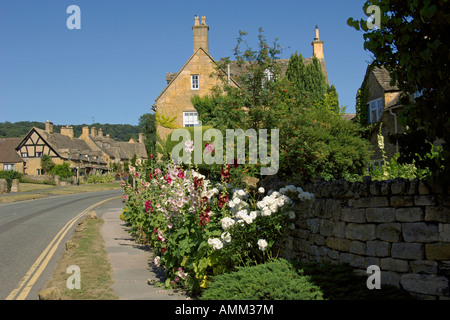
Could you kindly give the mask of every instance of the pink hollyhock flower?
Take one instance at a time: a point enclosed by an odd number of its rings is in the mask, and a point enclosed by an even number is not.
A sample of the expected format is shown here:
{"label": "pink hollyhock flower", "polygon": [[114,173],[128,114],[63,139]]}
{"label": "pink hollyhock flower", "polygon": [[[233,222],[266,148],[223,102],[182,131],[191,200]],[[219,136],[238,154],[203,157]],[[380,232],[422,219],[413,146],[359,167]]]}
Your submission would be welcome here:
{"label": "pink hollyhock flower", "polygon": [[211,144],[207,143],[205,145],[205,151],[209,152],[207,153],[212,153],[212,152],[214,149],[214,145],[212,142]]}
{"label": "pink hollyhock flower", "polygon": [[184,178],[185,176],[184,172],[181,170],[179,170],[178,175],[179,178]]}

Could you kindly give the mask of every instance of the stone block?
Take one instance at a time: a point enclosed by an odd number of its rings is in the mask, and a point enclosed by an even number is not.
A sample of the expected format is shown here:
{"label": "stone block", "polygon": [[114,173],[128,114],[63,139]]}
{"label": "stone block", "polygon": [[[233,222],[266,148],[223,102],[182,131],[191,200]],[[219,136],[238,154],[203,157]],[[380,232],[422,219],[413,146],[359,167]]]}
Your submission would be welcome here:
{"label": "stone block", "polygon": [[417,260],[422,260],[424,257],[424,245],[419,243],[393,243],[391,247],[391,256],[394,258],[406,259]]}
{"label": "stone block", "polygon": [[386,207],[389,206],[389,201],[387,197],[372,197],[368,198],[364,197],[366,198],[361,198],[353,201],[352,203],[353,207],[358,208]]}
{"label": "stone block", "polygon": [[391,194],[394,195],[400,195],[405,193],[406,188],[406,184],[405,180],[393,180],[391,184]]}
{"label": "stone block", "polygon": [[446,242],[450,242],[450,224],[445,224],[439,223],[439,241]]}
{"label": "stone block", "polygon": [[346,223],[344,222],[334,222],[333,229],[333,236],[340,238],[344,238],[345,236],[345,229]]}
{"label": "stone block", "polygon": [[319,231],[319,219],[317,218],[314,218],[310,219],[306,219],[307,225],[310,231],[314,233],[318,233]]}
{"label": "stone block", "polygon": [[405,290],[416,293],[430,295],[449,295],[449,280],[445,277],[436,275],[418,274],[405,274],[401,276],[400,281],[401,284]]}
{"label": "stone block", "polygon": [[402,228],[402,232],[404,241],[409,242],[417,242],[426,243],[435,242],[439,240],[438,225],[434,224],[429,224],[422,222],[418,222],[414,223],[403,223]]}
{"label": "stone block", "polygon": [[325,240],[326,245],[330,248],[334,250],[344,251],[345,252],[349,252],[349,249],[351,241],[347,239],[337,238],[330,237]]}
{"label": "stone block", "polygon": [[297,228],[292,231],[292,235],[297,238],[304,239],[308,239],[309,236],[311,232],[308,230]]}
{"label": "stone block", "polygon": [[367,240],[372,240],[376,239],[376,233],[375,231],[376,229],[374,224],[360,224],[350,223],[346,225],[345,236],[347,239],[358,240],[366,241]]}
{"label": "stone block", "polygon": [[321,235],[329,237],[329,236],[333,236],[333,233],[334,221],[326,219],[320,219],[319,226],[319,232]]}
{"label": "stone block", "polygon": [[364,209],[358,209],[350,208],[346,207],[348,208],[343,208],[341,214],[341,220],[344,221],[349,222],[362,223],[366,222],[366,218],[365,216]]}
{"label": "stone block", "polygon": [[450,260],[450,243],[435,243],[433,244],[425,244],[425,248],[426,258],[429,260]]}
{"label": "stone block", "polygon": [[389,258],[381,258],[380,261],[380,266],[381,270],[386,270],[405,273],[409,271],[409,266],[407,261],[399,259],[396,259],[388,257]]}
{"label": "stone block", "polygon": [[383,289],[383,285],[390,285],[400,288],[400,274],[396,272],[388,271],[382,271],[381,274],[381,286]]}
{"label": "stone block", "polygon": [[20,192],[20,187],[19,180],[17,179],[12,179],[12,182],[10,192],[14,193],[16,192]]}
{"label": "stone block", "polygon": [[390,205],[395,208],[400,207],[407,207],[412,206],[414,205],[413,196],[408,196],[404,195],[406,196],[391,196],[390,201]]}
{"label": "stone block", "polygon": [[366,268],[366,262],[365,258],[361,256],[348,253],[341,253],[340,256],[340,263],[347,264],[353,267],[360,268]]}
{"label": "stone block", "polygon": [[422,208],[412,207],[408,207],[410,208],[397,208],[395,212],[396,220],[400,222],[413,222],[422,221],[424,216],[424,214]]}
{"label": "stone block", "polygon": [[387,180],[388,181],[383,181],[381,182],[380,191],[381,195],[389,195],[390,193],[390,191],[391,181]]}
{"label": "stone block", "polygon": [[397,242],[400,240],[401,230],[401,224],[399,223],[385,223],[377,225],[376,230],[376,237],[381,240],[386,241],[393,242]]}
{"label": "stone block", "polygon": [[420,273],[437,274],[438,264],[436,261],[420,260],[416,260],[414,261],[410,261],[409,264],[412,273]]}
{"label": "stone block", "polygon": [[7,187],[7,183],[6,179],[0,179],[0,194],[8,193]]}
{"label": "stone block", "polygon": [[381,182],[379,181],[373,181],[369,186],[370,194],[373,196],[377,196],[381,195]]}
{"label": "stone block", "polygon": [[445,223],[450,223],[450,207],[438,206],[427,206],[425,210],[425,221],[435,221]]}
{"label": "stone block", "polygon": [[419,181],[418,179],[414,179],[410,181],[409,186],[407,192],[407,194],[412,195],[416,194],[418,191],[417,192]]}
{"label": "stone block", "polygon": [[366,242],[367,250],[367,255],[372,256],[382,257],[386,257],[390,255],[390,246],[391,246],[389,242],[381,241],[368,241]]}
{"label": "stone block", "polygon": [[366,245],[364,242],[358,241],[351,241],[349,248],[349,252],[355,254],[361,255],[365,255],[367,254],[367,250]]}
{"label": "stone block", "polygon": [[309,236],[309,240],[310,240],[312,244],[316,245],[320,245],[321,246],[325,245],[325,237],[319,234],[310,234]]}
{"label": "stone block", "polygon": [[395,216],[395,209],[393,208],[367,208],[365,211],[366,218],[367,222],[394,222],[396,217]]}
{"label": "stone block", "polygon": [[436,204],[436,199],[434,195],[415,195],[414,198],[414,202],[415,206],[431,206]]}
{"label": "stone block", "polygon": [[418,186],[418,190],[419,194],[423,195],[424,194],[429,194],[430,192],[430,190],[428,186],[425,181],[420,181]]}
{"label": "stone block", "polygon": [[51,287],[40,291],[38,294],[39,300],[61,300],[61,290],[55,287]]}

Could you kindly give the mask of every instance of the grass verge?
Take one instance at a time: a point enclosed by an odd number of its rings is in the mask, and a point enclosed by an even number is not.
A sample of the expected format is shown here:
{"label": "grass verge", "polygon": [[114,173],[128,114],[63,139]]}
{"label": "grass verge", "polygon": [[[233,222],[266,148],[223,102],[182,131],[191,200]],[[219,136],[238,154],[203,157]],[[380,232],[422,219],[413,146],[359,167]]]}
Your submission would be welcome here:
{"label": "grass verge", "polygon": [[42,198],[46,198],[49,196],[45,194],[19,194],[17,195],[12,195],[4,196],[0,197],[0,203],[10,203],[20,201],[38,199]]}
{"label": "grass verge", "polygon": [[[76,243],[76,247],[65,250],[59,262],[51,280],[47,283],[47,288],[57,288],[61,293],[61,300],[118,300],[112,289],[112,271],[107,252],[104,246],[104,241],[99,230],[103,224],[103,219],[90,219],[86,218],[77,227],[71,240]],[[74,265],[80,267],[81,289],[67,289],[67,280],[73,274],[67,273],[67,267]]]}
{"label": "grass verge", "polygon": [[87,184],[75,185],[62,188],[48,189],[50,190],[46,191],[47,194],[60,195],[73,194],[77,193],[90,192],[110,190],[117,189],[121,189],[121,188],[120,184],[116,182],[111,182],[113,183],[91,184]]}

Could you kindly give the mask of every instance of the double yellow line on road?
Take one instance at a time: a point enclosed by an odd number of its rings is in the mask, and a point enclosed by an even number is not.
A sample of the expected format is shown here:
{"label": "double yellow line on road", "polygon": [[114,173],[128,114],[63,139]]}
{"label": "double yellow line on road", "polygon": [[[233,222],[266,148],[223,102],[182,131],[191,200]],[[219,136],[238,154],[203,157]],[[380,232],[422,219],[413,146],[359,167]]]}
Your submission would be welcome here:
{"label": "double yellow line on road", "polygon": [[21,280],[16,288],[7,296],[5,300],[25,300],[29,293],[32,287],[35,283],[48,264],[50,260],[53,256],[60,243],[64,237],[77,220],[94,208],[106,202],[121,197],[117,196],[99,202],[92,205],[80,213],[69,221],[58,233],[34,263],[23,278]]}

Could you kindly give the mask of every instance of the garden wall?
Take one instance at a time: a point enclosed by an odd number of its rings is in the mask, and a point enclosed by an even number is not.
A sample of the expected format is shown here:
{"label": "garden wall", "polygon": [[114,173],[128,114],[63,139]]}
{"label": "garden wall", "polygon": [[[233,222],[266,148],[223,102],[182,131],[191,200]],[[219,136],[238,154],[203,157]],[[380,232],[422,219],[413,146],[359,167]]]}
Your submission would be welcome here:
{"label": "garden wall", "polygon": [[372,181],[366,179],[362,182],[351,183],[341,180],[305,184],[304,190],[315,194],[315,200],[298,203],[295,208],[296,216],[293,227],[282,246],[282,257],[299,261],[344,263],[354,267],[356,272],[371,276],[367,273],[367,266],[376,265],[381,269],[381,286],[388,284],[403,288],[421,299],[450,299],[450,194],[438,187],[430,187],[425,181],[411,180]]}

